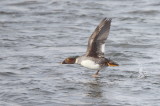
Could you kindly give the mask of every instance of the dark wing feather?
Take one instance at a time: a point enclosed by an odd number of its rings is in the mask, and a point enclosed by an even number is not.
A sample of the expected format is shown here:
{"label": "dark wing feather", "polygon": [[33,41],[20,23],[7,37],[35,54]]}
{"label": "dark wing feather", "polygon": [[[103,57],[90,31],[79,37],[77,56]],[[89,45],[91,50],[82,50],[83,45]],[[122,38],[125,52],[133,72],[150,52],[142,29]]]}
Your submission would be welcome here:
{"label": "dark wing feather", "polygon": [[88,46],[86,54],[86,56],[97,57],[104,57],[104,50],[105,42],[109,34],[110,27],[111,23],[111,19],[104,18],[97,27],[90,37],[88,42]]}

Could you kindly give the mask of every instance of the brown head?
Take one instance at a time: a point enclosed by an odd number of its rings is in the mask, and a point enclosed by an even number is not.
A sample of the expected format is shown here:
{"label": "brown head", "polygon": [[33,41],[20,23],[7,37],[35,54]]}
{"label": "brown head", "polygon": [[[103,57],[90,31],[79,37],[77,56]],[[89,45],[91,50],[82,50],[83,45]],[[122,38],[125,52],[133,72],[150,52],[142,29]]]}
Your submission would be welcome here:
{"label": "brown head", "polygon": [[111,67],[115,66],[119,66],[119,64],[109,59],[108,59],[106,63],[107,66],[111,66]]}
{"label": "brown head", "polygon": [[74,64],[76,60],[77,57],[80,57],[78,56],[72,56],[67,58],[60,64]]}

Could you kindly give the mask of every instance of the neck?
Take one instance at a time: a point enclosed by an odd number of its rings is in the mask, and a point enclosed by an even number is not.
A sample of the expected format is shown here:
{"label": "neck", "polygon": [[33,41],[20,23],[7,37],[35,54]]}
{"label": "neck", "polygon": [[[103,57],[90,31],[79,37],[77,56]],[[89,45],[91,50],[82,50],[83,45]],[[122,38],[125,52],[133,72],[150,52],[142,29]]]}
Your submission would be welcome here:
{"label": "neck", "polygon": [[77,57],[75,61],[75,63],[78,63],[79,59],[79,57]]}

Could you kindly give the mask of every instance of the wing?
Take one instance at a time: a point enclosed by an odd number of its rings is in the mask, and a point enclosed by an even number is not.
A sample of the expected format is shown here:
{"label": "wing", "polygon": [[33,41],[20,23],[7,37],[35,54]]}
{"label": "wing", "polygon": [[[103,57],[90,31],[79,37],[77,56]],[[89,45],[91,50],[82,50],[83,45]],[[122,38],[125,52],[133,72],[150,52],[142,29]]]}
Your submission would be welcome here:
{"label": "wing", "polygon": [[85,55],[87,56],[96,57],[104,57],[105,47],[105,42],[109,34],[110,27],[111,23],[111,19],[104,18],[97,27],[90,37],[88,42],[88,46],[87,51]]}

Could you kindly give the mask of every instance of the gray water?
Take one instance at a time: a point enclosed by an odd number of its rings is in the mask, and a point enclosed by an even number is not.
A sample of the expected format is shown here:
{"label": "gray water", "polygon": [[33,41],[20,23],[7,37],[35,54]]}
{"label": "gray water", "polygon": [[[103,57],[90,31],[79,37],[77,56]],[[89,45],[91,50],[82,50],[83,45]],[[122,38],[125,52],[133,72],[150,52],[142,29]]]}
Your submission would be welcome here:
{"label": "gray water", "polygon": [[[0,106],[61,106],[65,105],[70,106],[84,105],[91,106],[160,106],[160,28],[160,0],[1,0],[0,3]],[[85,53],[88,40],[88,38],[94,30],[95,28],[104,17],[112,18],[112,22],[110,34],[106,44],[106,57],[110,58],[119,63],[120,67],[109,67],[100,72],[100,78],[94,78],[90,76],[96,72],[77,65],[65,65],[59,64],[65,57],[76,55],[81,55]]]}

